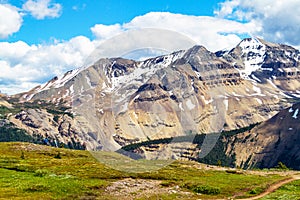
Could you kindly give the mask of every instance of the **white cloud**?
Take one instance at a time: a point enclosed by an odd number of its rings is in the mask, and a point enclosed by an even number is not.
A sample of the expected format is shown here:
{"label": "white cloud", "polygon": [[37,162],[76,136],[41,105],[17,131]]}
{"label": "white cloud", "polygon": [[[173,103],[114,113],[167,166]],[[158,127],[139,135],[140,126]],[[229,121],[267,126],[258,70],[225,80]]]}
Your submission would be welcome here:
{"label": "white cloud", "polygon": [[43,19],[47,17],[52,18],[56,18],[60,16],[61,14],[62,8],[61,4],[57,3],[51,3],[51,0],[29,0],[22,6],[23,10],[28,12],[34,17],[39,20]]}
{"label": "white cloud", "polygon": [[[230,20],[212,17],[200,16],[192,16],[179,14],[175,14],[166,12],[151,12],[141,16],[136,17],[131,21],[122,25],[117,24],[113,25],[106,26],[102,24],[98,24],[94,26],[91,30],[98,38],[105,39],[116,35],[127,30],[137,29],[144,28],[148,28],[165,29],[175,31],[185,35],[198,43],[198,44],[203,45],[212,51],[218,50],[236,45],[240,40],[237,34],[246,34],[250,31],[248,30],[253,28],[250,23],[246,23],[246,24]],[[146,36],[144,40],[147,40]]]}
{"label": "white cloud", "polygon": [[0,91],[1,93],[10,94],[22,93],[23,92],[33,88],[40,84],[37,83],[27,82],[12,83],[8,84],[6,83],[2,84],[0,78]]}
{"label": "white cloud", "polygon": [[22,41],[18,41],[13,43],[5,42],[1,42],[0,49],[0,58],[14,59],[18,59],[24,56],[30,49],[35,48],[35,46],[30,46],[26,43]]}
{"label": "white cloud", "polygon": [[92,33],[99,39],[107,39],[119,34],[123,32],[124,30],[120,24],[109,25],[97,24],[95,26],[91,28]]}
{"label": "white cloud", "polygon": [[55,3],[51,3],[51,0],[28,0],[23,4],[22,9],[13,6],[6,1],[0,0],[0,37],[1,39],[6,38],[15,33],[19,31],[22,25],[23,21],[23,16],[29,13],[30,14],[37,19],[43,19],[47,17],[54,18],[59,17],[61,13],[62,9],[62,8],[61,4]]}
{"label": "white cloud", "polygon": [[83,65],[84,61],[95,48],[94,43],[84,36],[78,36],[68,41],[63,41],[48,45],[29,45],[21,41],[13,43],[1,42],[0,45],[0,91],[11,94],[31,89],[39,83],[44,82],[56,76],[62,75],[62,74],[71,69],[77,68]]}
{"label": "white cloud", "polygon": [[22,17],[17,8],[12,6],[8,4],[0,4],[0,38],[5,38],[16,32],[18,32],[22,24]]}
{"label": "white cloud", "polygon": [[220,4],[220,9],[215,12],[216,15],[230,19],[236,19],[246,21],[252,24],[256,27],[253,31],[253,34],[260,36],[267,40],[277,42],[290,44],[296,46],[300,46],[300,36],[299,38],[300,30],[300,0],[288,0],[284,1],[280,0],[254,0],[250,1],[246,0],[229,0],[225,2]]}

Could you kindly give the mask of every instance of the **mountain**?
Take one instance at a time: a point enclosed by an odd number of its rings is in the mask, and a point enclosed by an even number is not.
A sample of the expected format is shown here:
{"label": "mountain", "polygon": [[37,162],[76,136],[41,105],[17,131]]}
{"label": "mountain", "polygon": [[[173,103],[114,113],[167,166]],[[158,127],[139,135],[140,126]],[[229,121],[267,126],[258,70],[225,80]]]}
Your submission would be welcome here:
{"label": "mountain", "polygon": [[204,46],[195,46],[189,49],[141,61],[137,61],[120,58],[101,58],[91,66],[70,71],[62,77],[56,77],[44,84],[24,93],[9,97],[10,102],[15,102],[18,108],[22,108],[9,117],[10,121],[19,128],[25,130],[31,135],[38,135],[49,138],[52,144],[63,143],[70,147],[78,146],[90,149],[117,150],[126,145],[139,142],[187,135],[197,133],[213,133],[240,129],[254,124],[268,121],[279,112],[291,106],[300,95],[299,51],[287,45],[275,44],[256,38],[249,38],[243,40],[235,47],[229,51],[209,52]]}
{"label": "mountain", "polygon": [[300,144],[299,146],[300,137],[299,133],[300,127],[300,117],[299,115],[300,103],[296,103],[291,107],[281,111],[270,119],[262,123],[258,126],[249,131],[230,138],[227,142],[228,145],[225,152],[230,156],[235,155],[236,161],[236,165],[245,168],[257,167],[262,168],[268,168],[276,166],[280,162],[285,163],[291,168],[299,170],[300,168]]}
{"label": "mountain", "polygon": [[205,138],[210,135],[201,134],[195,135],[190,139],[191,136],[179,137],[156,140],[133,144],[123,147],[124,150],[139,154],[142,158],[153,159],[171,158],[182,159],[195,160],[209,164],[237,167],[244,169],[259,168],[275,168],[280,162],[293,169],[300,170],[300,144],[299,146],[300,137],[299,133],[300,127],[300,103],[295,103],[294,105],[281,111],[271,118],[263,122],[236,130],[228,131],[224,131],[220,134],[216,133],[212,133],[210,139],[214,137],[219,138],[210,152],[205,157],[201,157],[201,151],[205,151],[203,146]]}
{"label": "mountain", "polygon": [[300,74],[298,66],[299,66],[299,50],[294,49],[293,47],[281,44],[276,44],[270,43],[260,39],[245,39],[239,44],[239,48],[232,49],[231,51],[226,53],[222,55],[227,61],[234,63],[235,67],[241,72],[242,76],[246,78],[250,77],[260,83],[265,83],[269,82],[275,89],[279,88],[280,90],[289,91],[295,91],[293,96],[297,97],[299,85],[298,77]]}
{"label": "mountain", "polygon": [[11,108],[12,105],[7,101],[6,100],[6,95],[0,93],[0,106],[5,106],[3,107]]}

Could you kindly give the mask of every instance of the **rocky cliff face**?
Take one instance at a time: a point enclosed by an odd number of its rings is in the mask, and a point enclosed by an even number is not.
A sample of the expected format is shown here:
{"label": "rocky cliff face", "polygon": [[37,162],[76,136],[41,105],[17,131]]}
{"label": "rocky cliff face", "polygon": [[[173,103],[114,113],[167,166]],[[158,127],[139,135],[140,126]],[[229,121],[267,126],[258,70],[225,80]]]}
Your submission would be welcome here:
{"label": "rocky cliff face", "polygon": [[10,108],[13,106],[6,100],[7,96],[5,95],[0,93],[0,106],[4,106],[5,107]]}
{"label": "rocky cliff face", "polygon": [[66,147],[80,149],[90,149],[96,146],[99,150],[101,149],[97,143],[90,134],[84,133],[81,129],[73,118],[67,114],[56,114],[50,113],[45,109],[31,109],[31,108],[25,111],[24,110],[20,112],[15,115],[10,116],[10,121],[19,128],[24,130],[28,133],[34,137],[41,138],[41,142],[42,140],[47,138],[47,141],[52,145],[58,147],[62,145]]}
{"label": "rocky cliff face", "polygon": [[226,153],[230,156],[235,155],[236,161],[236,165],[245,168],[255,167],[268,168],[276,166],[281,161],[289,167],[300,170],[300,147],[299,143],[300,139],[299,129],[300,131],[299,114],[300,104],[298,103],[291,107],[283,110],[270,119],[251,130],[251,131],[243,133],[228,139],[227,143],[229,144],[226,149]]}
{"label": "rocky cliff face", "polygon": [[[67,111],[73,113],[74,118],[66,120],[71,128],[70,134],[79,135],[81,141],[85,141],[89,149],[97,149],[116,150],[125,145],[136,142],[183,135],[190,133],[209,133],[236,129],[267,120],[283,109],[291,105],[286,99],[291,99],[300,95],[300,87],[298,79],[299,63],[299,52],[293,48],[285,45],[272,44],[259,39],[245,39],[230,51],[213,53],[201,46],[195,46],[190,49],[173,53],[169,55],[153,58],[140,62],[119,58],[101,59],[90,67],[78,69],[68,72],[61,78],[56,77],[43,85],[39,86],[28,92],[17,96],[24,102],[38,100],[43,100],[57,104],[62,104],[71,108]],[[50,129],[48,123],[41,123],[36,127],[32,127],[31,121],[50,118],[46,116],[39,116],[26,111],[32,120],[27,123],[24,119],[21,124],[14,121],[18,126],[42,133],[44,129]],[[60,123],[54,124],[55,130],[63,137],[64,131],[60,131]],[[20,120],[20,118],[13,116],[14,120]]]}

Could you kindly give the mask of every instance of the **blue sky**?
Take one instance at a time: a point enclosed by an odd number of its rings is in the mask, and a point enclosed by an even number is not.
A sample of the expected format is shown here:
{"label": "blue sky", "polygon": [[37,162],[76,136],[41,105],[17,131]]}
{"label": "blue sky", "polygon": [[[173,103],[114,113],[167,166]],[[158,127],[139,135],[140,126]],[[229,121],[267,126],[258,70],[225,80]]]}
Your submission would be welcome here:
{"label": "blue sky", "polygon": [[[10,94],[26,91],[45,82],[55,76],[60,76],[66,71],[80,67],[84,64],[86,59],[97,47],[110,39],[131,31],[147,28],[172,31],[191,40],[200,45],[205,46],[208,50],[213,51],[232,48],[236,45],[245,37],[259,37],[269,41],[288,44],[300,48],[300,0],[294,0],[221,0],[80,0],[0,0],[0,91]],[[178,41],[179,35],[171,34],[167,41],[161,40],[159,32],[152,32],[153,43],[161,49],[167,45],[171,51],[181,47],[186,48],[185,40]],[[148,36],[142,34],[135,37],[144,45],[149,45]],[[119,41],[116,46],[127,41]],[[173,40],[176,48],[172,47]]]}

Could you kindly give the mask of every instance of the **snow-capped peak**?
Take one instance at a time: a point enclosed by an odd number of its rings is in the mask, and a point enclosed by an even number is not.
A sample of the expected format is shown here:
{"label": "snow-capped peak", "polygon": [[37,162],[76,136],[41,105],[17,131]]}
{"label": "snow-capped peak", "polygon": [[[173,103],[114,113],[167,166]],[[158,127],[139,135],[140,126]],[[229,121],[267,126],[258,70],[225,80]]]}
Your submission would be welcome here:
{"label": "snow-capped peak", "polygon": [[38,89],[37,87],[36,93],[46,90],[50,89],[51,88],[58,88],[63,86],[74,77],[83,70],[83,68],[79,68],[77,69],[71,70],[67,72],[62,76],[57,78],[57,77],[55,78],[51,81],[47,82],[44,84],[42,84]]}
{"label": "snow-capped peak", "polygon": [[118,89],[121,87],[125,87],[125,85],[133,84],[137,84],[139,82],[143,83],[146,79],[147,80],[160,69],[168,67],[169,65],[184,55],[185,51],[180,51],[164,56],[160,56],[155,58],[149,59],[139,63],[133,72],[116,77],[112,76],[110,82],[111,82],[111,86],[106,88],[106,92],[111,92],[116,89]]}
{"label": "snow-capped peak", "polygon": [[245,68],[244,69],[240,70],[242,77],[247,78],[248,78],[251,73],[261,68],[262,65],[265,57],[266,47],[259,39],[255,38],[247,38],[242,41],[238,46],[241,48],[242,52],[242,56],[244,63]]}

